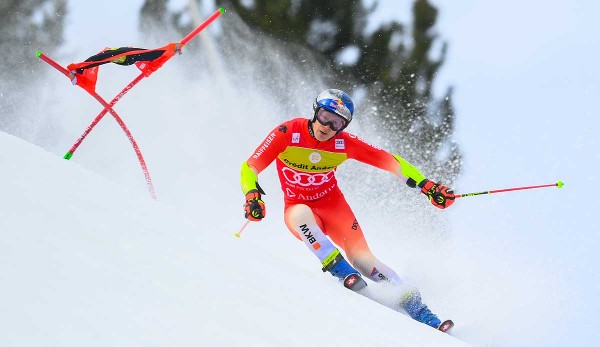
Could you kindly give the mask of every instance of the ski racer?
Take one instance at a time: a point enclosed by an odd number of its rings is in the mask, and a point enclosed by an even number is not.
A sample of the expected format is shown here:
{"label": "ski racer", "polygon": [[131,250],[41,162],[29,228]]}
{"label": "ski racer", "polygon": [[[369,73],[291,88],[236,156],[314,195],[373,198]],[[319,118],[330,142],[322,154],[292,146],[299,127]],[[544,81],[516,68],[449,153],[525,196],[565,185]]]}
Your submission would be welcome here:
{"label": "ski racer", "polygon": [[[258,174],[275,161],[279,178],[284,195],[284,216],[285,224],[294,236],[305,243],[308,248],[321,262],[323,270],[340,279],[345,287],[358,292],[367,285],[364,277],[376,282],[385,281],[398,286],[402,281],[396,272],[375,257],[367,244],[360,225],[338,186],[335,174],[336,168],[347,159],[354,159],[390,172],[404,180],[409,187],[418,188],[426,195],[434,206],[444,209],[452,205],[455,198],[453,191],[447,187],[427,179],[412,165],[404,159],[364,142],[356,136],[344,131],[353,119],[354,105],[348,94],[338,89],[328,89],[319,94],[313,105],[314,113],[312,119],[296,118],[285,122],[273,129],[241,167],[241,187],[245,197],[244,214],[249,221],[261,221],[266,215],[266,208],[262,196],[264,192],[258,183]],[[419,291],[415,289],[405,289],[398,304],[412,319],[444,331],[454,326],[451,320],[442,322],[422,301]],[[349,262],[338,248],[342,249]]]}

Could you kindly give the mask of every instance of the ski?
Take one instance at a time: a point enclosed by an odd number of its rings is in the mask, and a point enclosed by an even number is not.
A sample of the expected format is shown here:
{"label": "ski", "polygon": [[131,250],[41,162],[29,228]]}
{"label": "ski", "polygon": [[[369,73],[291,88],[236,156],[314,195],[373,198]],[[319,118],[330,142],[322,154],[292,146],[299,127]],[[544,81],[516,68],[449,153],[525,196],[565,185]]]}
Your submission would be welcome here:
{"label": "ski", "polygon": [[343,283],[344,287],[351,290],[356,291],[357,291],[368,286],[366,282],[360,275],[356,274],[349,274],[344,278]]}
{"label": "ski", "polygon": [[452,320],[446,320],[439,325],[438,330],[439,330],[446,333],[454,326],[454,324]]}

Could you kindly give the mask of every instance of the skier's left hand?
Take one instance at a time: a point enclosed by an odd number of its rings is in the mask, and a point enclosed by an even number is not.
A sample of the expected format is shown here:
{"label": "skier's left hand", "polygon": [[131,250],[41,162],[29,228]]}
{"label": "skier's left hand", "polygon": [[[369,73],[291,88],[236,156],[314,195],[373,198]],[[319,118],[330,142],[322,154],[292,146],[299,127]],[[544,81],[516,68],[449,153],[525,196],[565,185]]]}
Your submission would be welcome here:
{"label": "skier's left hand", "polygon": [[419,185],[423,194],[427,195],[432,204],[440,209],[444,209],[450,206],[454,203],[455,199],[455,195],[452,189],[439,183],[435,183],[429,180],[423,180]]}

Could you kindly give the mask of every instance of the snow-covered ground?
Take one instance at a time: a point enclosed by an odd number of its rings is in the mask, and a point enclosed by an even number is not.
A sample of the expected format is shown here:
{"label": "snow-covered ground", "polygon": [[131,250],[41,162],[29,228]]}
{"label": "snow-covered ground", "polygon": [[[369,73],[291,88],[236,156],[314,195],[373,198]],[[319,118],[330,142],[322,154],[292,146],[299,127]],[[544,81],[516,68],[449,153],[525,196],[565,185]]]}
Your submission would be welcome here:
{"label": "snow-covered ground", "polygon": [[[1,346],[322,346],[335,345],[358,346],[466,346],[461,341],[411,320],[407,317],[343,288],[331,277],[321,272],[316,265],[310,268],[286,255],[292,252],[300,253],[299,247],[276,245],[261,234],[283,231],[272,228],[250,227],[240,240],[235,238],[228,224],[216,218],[206,222],[194,222],[172,207],[135,194],[88,170],[5,133],[0,133],[0,179],[2,183],[1,216],[0,269],[2,284],[0,306]],[[207,215],[221,216],[216,204],[215,209],[203,211]]]}

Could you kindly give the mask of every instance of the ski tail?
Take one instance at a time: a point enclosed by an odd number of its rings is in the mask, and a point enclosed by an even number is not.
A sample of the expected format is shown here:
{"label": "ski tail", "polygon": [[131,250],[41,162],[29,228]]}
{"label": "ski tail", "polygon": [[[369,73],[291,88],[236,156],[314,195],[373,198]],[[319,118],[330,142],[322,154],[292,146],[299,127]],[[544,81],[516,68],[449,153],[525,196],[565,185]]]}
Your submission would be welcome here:
{"label": "ski tail", "polygon": [[349,274],[344,278],[343,283],[344,287],[351,290],[356,291],[358,291],[368,286],[365,280],[358,274]]}
{"label": "ski tail", "polygon": [[453,328],[454,324],[452,320],[446,320],[439,325],[438,330],[447,333]]}

